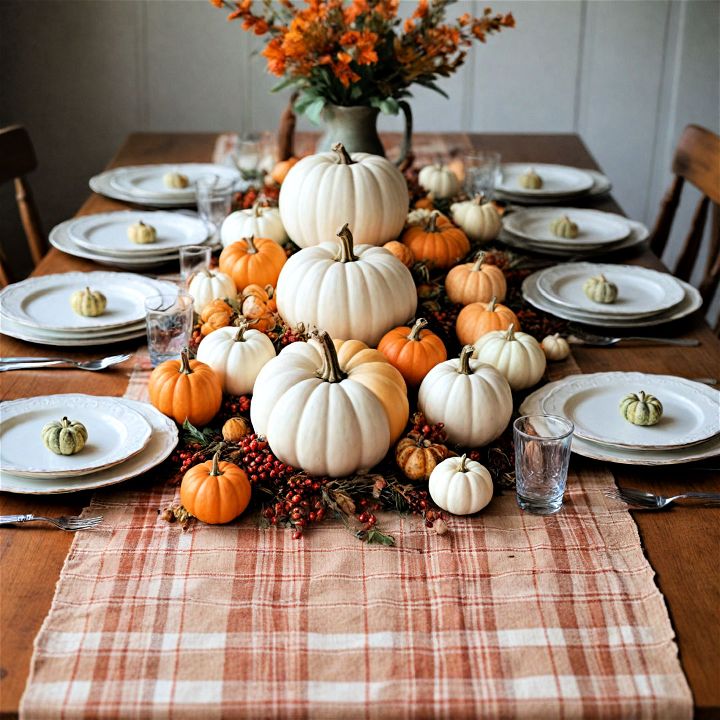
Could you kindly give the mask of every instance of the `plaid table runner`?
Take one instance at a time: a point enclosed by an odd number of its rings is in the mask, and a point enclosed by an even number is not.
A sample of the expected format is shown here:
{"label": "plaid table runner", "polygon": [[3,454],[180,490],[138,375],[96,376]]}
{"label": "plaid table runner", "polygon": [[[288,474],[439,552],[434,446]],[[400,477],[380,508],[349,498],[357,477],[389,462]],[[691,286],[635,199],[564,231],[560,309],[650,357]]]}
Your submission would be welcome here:
{"label": "plaid table runner", "polygon": [[[335,523],[311,529],[301,541],[292,541],[290,531],[260,529],[254,517],[220,528],[195,524],[187,533],[158,519],[157,509],[177,499],[161,478],[145,478],[125,488],[98,492],[86,512],[106,516],[100,529],[77,533],[59,580],[52,608],[37,638],[30,677],[20,709],[23,718],[171,717],[330,718],[691,717],[693,701],[679,662],[667,611],[628,511],[604,497],[603,490],[614,485],[612,475],[601,467],[574,457],[564,511],[548,518],[521,513],[512,494],[497,497],[479,517],[451,519],[451,532],[440,538],[414,518],[383,517],[384,526],[396,537],[396,548],[363,544]],[[146,355],[141,354],[126,396],[143,399],[149,369]],[[570,361],[563,373],[577,371]]]}

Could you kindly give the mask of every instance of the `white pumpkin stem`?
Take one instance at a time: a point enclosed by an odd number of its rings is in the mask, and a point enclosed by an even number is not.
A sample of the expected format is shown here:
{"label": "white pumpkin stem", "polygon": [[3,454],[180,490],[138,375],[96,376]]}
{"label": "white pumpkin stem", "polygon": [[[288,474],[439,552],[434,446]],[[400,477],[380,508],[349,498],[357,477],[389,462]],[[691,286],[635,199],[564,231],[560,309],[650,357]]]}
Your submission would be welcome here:
{"label": "white pumpkin stem", "polygon": [[420,334],[423,328],[424,328],[428,325],[428,321],[424,318],[418,318],[411,329],[407,339],[413,341],[420,341]]}
{"label": "white pumpkin stem", "polygon": [[254,234],[244,239],[247,245],[247,254],[256,254],[258,251],[255,245],[254,240]]}
{"label": "white pumpkin stem", "polygon": [[511,323],[507,329],[506,333],[505,338],[508,341],[516,341],[514,327],[514,323]]}
{"label": "white pumpkin stem", "polygon": [[337,234],[337,236],[340,240],[340,253],[336,260],[343,263],[356,261],[358,259],[354,252],[354,242],[352,234],[347,223],[346,223]]}
{"label": "white pumpkin stem", "polygon": [[481,251],[477,256],[477,257],[471,269],[474,273],[480,270],[483,264],[486,253]]}
{"label": "white pumpkin stem", "polygon": [[496,308],[497,300],[497,299],[494,295],[493,297],[487,306],[487,311],[490,312],[494,312]]}
{"label": "white pumpkin stem", "polygon": [[341,142],[337,142],[339,143],[334,144],[331,149],[336,153],[338,158],[339,164],[345,165],[349,165],[354,164],[354,162]]}
{"label": "white pumpkin stem", "polygon": [[234,338],[234,342],[244,342],[245,340],[244,335],[249,326],[249,324],[245,318],[242,318],[239,322],[237,326],[237,332]]}
{"label": "white pumpkin stem", "polygon": [[464,454],[460,457],[460,463],[458,467],[458,471],[461,472],[467,472],[468,468],[467,467],[467,456],[468,455]]}
{"label": "white pumpkin stem", "polygon": [[181,360],[180,365],[179,372],[187,375],[194,373],[190,366],[189,352],[188,348],[184,348],[181,352]]}
{"label": "white pumpkin stem", "polygon": [[439,231],[437,227],[437,220],[440,215],[440,211],[435,210],[431,212],[431,213],[425,228],[426,232],[430,232],[434,233]]}
{"label": "white pumpkin stem", "polygon": [[222,445],[221,443],[220,449],[217,450],[213,456],[212,461],[212,467],[209,476],[215,477],[220,476],[224,474],[219,468],[219,462]]}
{"label": "white pumpkin stem", "polygon": [[473,374],[470,365],[470,360],[474,352],[474,347],[471,345],[465,345],[462,349],[459,357],[458,374],[470,375]]}
{"label": "white pumpkin stem", "polygon": [[479,206],[485,203],[486,199],[484,194],[482,193],[477,193],[474,197],[472,201],[475,204]]}
{"label": "white pumpkin stem", "polygon": [[641,403],[645,403],[646,401],[646,395],[644,391],[639,391],[638,394],[638,402]]}
{"label": "white pumpkin stem", "polygon": [[262,207],[259,199],[252,206],[252,213],[253,217],[258,218],[262,216],[262,212],[261,211]]}
{"label": "white pumpkin stem", "polygon": [[340,382],[345,378],[345,374],[341,370],[336,350],[333,342],[328,333],[324,331],[318,334],[322,349],[323,361],[323,366],[317,375],[324,381],[333,383]]}

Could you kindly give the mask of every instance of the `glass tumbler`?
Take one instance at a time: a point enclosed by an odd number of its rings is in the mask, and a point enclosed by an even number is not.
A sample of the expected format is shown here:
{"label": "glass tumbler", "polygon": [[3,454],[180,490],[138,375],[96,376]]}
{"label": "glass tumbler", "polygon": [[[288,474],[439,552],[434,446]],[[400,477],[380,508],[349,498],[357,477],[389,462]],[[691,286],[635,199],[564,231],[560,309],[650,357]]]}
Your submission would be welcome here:
{"label": "glass tumbler", "polygon": [[230,213],[232,208],[232,200],[234,188],[232,184],[221,182],[217,176],[209,176],[198,179],[195,184],[197,206],[199,215],[215,234],[219,234],[223,222]]}
{"label": "glass tumbler", "polygon": [[151,362],[154,367],[163,362],[170,359],[178,359],[182,350],[188,346],[192,331],[193,323],[193,298],[184,290],[180,288],[176,294],[170,293],[148,296],[145,301],[147,338]]}
{"label": "glass tumbler", "polygon": [[501,161],[500,153],[493,151],[476,151],[475,153],[464,157],[465,177],[465,190],[469,195],[484,194],[487,200],[493,199],[496,185],[500,181]]}
{"label": "glass tumbler", "polygon": [[180,247],[180,275],[183,283],[187,283],[193,274],[204,269],[209,269],[211,260],[211,247],[203,245]]}
{"label": "glass tumbler", "polygon": [[546,515],[555,513],[561,508],[566,485],[574,424],[567,419],[551,415],[531,415],[518,418],[513,424],[515,451],[516,489],[518,505],[524,510],[536,514]]}

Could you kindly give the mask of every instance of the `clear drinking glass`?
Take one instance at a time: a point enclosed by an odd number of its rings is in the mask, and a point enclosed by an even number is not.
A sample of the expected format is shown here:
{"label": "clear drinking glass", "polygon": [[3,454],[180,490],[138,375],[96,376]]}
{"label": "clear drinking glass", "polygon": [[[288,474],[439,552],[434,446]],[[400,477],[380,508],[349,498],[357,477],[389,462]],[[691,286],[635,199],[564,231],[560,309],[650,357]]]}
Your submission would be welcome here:
{"label": "clear drinking glass", "polygon": [[500,181],[501,161],[500,153],[493,151],[477,151],[473,154],[465,156],[464,160],[465,178],[465,190],[471,197],[481,192],[488,200],[493,199],[496,185]]}
{"label": "clear drinking glass", "polygon": [[193,298],[184,290],[180,288],[177,294],[168,293],[150,296],[145,300],[147,338],[151,362],[154,367],[169,359],[178,359],[183,348],[187,347],[191,336],[193,321]]}
{"label": "clear drinking glass", "polygon": [[560,510],[566,485],[572,438],[574,427],[573,423],[564,418],[551,415],[532,415],[518,418],[513,425],[514,435],[517,503],[521,508],[535,514],[551,514]]}
{"label": "clear drinking glass", "polygon": [[278,148],[277,143],[277,138],[275,133],[268,131],[262,131],[259,136],[259,159],[258,168],[264,174],[270,173],[273,169],[277,161]]}
{"label": "clear drinking glass", "polygon": [[256,133],[248,133],[239,138],[234,156],[235,162],[243,177],[251,177],[257,174],[259,167],[262,155],[261,136]]}
{"label": "clear drinking glass", "polygon": [[234,187],[231,183],[221,182],[218,177],[213,175],[197,179],[195,186],[197,206],[200,217],[211,227],[214,232],[218,233],[224,220],[231,212]]}
{"label": "clear drinking glass", "polygon": [[180,247],[180,274],[182,282],[186,283],[193,274],[204,269],[209,269],[211,260],[211,247],[203,245]]}

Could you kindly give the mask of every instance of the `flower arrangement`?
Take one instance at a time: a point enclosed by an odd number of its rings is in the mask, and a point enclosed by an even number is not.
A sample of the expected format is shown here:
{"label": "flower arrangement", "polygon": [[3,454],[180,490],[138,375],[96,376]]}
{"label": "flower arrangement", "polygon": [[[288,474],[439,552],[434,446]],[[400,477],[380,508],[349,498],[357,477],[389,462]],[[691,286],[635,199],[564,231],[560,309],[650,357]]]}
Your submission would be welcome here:
{"label": "flower arrangement", "polygon": [[339,0],[305,0],[305,6],[299,9],[292,0],[263,0],[260,9],[253,11],[253,0],[209,0],[214,6],[230,8],[228,20],[242,20],[242,29],[271,36],[261,54],[266,58],[269,72],[285,79],[273,89],[295,88],[299,93],[294,109],[317,121],[326,103],[343,106],[368,105],[394,115],[400,110],[399,101],[410,95],[409,87],[414,84],[425,86],[447,96],[436,83],[438,78],[447,77],[465,62],[468,48],[476,41],[484,43],[489,35],[514,26],[512,13],[496,14],[488,7],[480,18],[465,13],[453,22],[446,21],[447,6],[455,0],[420,0],[411,16],[404,21],[398,16],[399,0],[353,0],[349,4]]}

